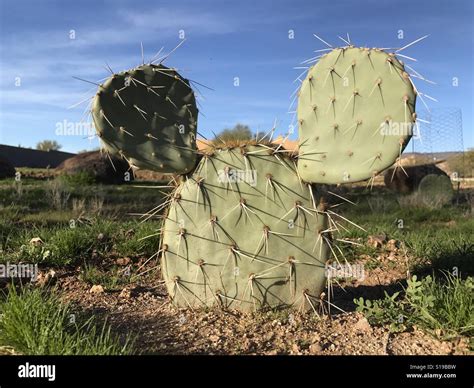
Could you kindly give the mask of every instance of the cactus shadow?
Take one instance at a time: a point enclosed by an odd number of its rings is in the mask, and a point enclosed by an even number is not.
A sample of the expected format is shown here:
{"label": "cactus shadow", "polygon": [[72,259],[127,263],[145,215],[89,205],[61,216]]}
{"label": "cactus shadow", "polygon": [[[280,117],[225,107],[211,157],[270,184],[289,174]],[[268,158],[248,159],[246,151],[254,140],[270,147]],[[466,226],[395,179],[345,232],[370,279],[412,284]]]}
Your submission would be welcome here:
{"label": "cactus shadow", "polygon": [[[356,311],[356,306],[353,299],[363,298],[372,300],[385,298],[385,292],[390,295],[403,290],[407,285],[406,279],[400,279],[397,281],[389,284],[371,285],[359,285],[355,286],[351,285],[346,285],[343,290],[340,286],[333,285],[333,296],[331,302],[332,303],[346,312],[352,312]],[[335,315],[343,313],[336,309],[331,309],[331,314]]]}

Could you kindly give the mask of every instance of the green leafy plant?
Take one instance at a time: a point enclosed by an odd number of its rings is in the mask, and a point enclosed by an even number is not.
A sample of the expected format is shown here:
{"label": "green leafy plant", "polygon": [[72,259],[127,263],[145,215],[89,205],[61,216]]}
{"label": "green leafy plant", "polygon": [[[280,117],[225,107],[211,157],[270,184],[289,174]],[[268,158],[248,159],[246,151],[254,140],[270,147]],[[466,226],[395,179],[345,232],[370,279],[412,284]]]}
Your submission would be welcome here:
{"label": "green leafy plant", "polygon": [[363,313],[371,324],[376,325],[383,325],[388,324],[391,332],[400,332],[406,330],[405,319],[406,317],[397,300],[399,296],[400,292],[397,292],[390,296],[385,290],[384,294],[386,298],[378,300],[364,300],[364,298],[354,299],[354,302],[357,306],[357,311]]}
{"label": "green leafy plant", "polygon": [[57,141],[53,140],[43,140],[45,141],[38,142],[36,146],[37,151],[38,150],[45,151],[57,151],[61,149],[62,147]]}
{"label": "green leafy plant", "polygon": [[364,314],[371,324],[378,325],[389,324],[392,331],[399,331],[417,325],[437,336],[445,339],[460,335],[472,336],[474,332],[474,301],[472,297],[474,293],[474,278],[470,277],[463,279],[445,271],[443,279],[435,279],[429,276],[419,280],[415,274],[408,282],[402,297],[399,292],[390,296],[386,292],[384,299],[372,301],[361,298],[354,300],[358,311]]}

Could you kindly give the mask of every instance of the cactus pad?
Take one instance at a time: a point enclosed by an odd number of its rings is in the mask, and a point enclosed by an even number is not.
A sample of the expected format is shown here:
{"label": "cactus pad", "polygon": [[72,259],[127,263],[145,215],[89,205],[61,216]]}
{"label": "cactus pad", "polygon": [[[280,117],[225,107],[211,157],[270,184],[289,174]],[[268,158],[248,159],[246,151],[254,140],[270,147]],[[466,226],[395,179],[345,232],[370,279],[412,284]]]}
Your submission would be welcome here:
{"label": "cactus pad", "polygon": [[330,238],[325,204],[319,201],[312,187],[301,182],[297,174],[294,161],[281,147],[252,142],[210,150],[202,158],[193,174],[185,177],[169,198],[170,203],[162,233],[161,249],[162,272],[170,295],[177,306],[191,308],[218,305],[227,308],[245,311],[266,307],[295,306],[307,309],[315,306],[325,283],[325,264],[328,258]]}
{"label": "cactus pad", "polygon": [[112,75],[100,86],[93,103],[92,114],[97,133],[107,151],[121,156],[127,160],[132,167],[148,169],[166,173],[186,173],[194,168],[196,161],[196,145],[197,111],[195,97],[188,80],[184,79],[173,69],[160,65],[146,64],[128,71]]}
{"label": "cactus pad", "polygon": [[298,171],[304,181],[331,184],[360,181],[373,177],[393,164],[398,158],[410,139],[416,118],[415,109],[416,91],[409,76],[405,71],[403,63],[393,54],[379,49],[359,48],[349,46],[335,49],[322,56],[316,64],[310,68],[300,88],[297,113],[299,126],[299,156]]}

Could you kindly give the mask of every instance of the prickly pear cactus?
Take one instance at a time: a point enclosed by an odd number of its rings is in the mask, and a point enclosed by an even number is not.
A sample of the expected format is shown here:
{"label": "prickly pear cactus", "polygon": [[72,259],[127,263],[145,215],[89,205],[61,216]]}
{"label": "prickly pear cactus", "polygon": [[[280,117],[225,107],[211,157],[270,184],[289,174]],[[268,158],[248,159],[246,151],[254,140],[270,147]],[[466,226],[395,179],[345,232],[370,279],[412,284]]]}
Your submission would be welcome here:
{"label": "prickly pear cactus", "polygon": [[192,308],[216,305],[246,311],[264,307],[295,306],[308,309],[316,305],[325,283],[325,266],[329,253],[330,236],[328,230],[328,220],[324,203],[319,203],[315,189],[299,180],[293,159],[280,147],[256,142],[211,149],[201,160],[192,175],[185,177],[170,197],[170,202],[162,233],[162,272],[170,295],[177,306]]}
{"label": "prickly pear cactus", "polygon": [[173,69],[160,65],[148,64],[110,76],[100,87],[93,101],[92,116],[97,133],[107,151],[120,155],[128,161],[131,166],[167,173],[185,174],[194,168],[196,161],[196,133],[198,112],[193,91],[187,80],[183,78]]}
{"label": "prickly pear cactus", "polygon": [[415,109],[416,91],[402,63],[395,55],[379,49],[348,47],[337,48],[322,56],[316,64],[310,68],[300,88],[297,112],[299,125],[299,156],[298,171],[304,181],[331,184],[360,181],[373,177],[393,164],[398,158],[410,139],[416,118]]}

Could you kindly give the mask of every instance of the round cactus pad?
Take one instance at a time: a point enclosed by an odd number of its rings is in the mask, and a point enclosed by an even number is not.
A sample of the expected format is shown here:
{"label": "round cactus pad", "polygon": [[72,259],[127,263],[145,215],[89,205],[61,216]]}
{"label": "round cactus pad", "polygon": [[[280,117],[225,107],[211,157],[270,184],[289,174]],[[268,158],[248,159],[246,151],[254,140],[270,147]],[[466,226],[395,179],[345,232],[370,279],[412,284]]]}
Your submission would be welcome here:
{"label": "round cactus pad", "polygon": [[416,120],[415,108],[416,92],[409,76],[405,71],[403,63],[394,55],[379,49],[349,47],[337,48],[322,56],[316,64],[310,68],[300,88],[297,112],[299,128],[299,156],[298,171],[303,180],[310,182],[333,184],[360,181],[373,177],[393,164],[398,158],[411,137]]}
{"label": "round cactus pad", "polygon": [[107,151],[121,156],[127,160],[132,167],[147,169],[167,173],[186,173],[194,168],[196,161],[196,145],[197,111],[194,93],[188,82],[173,69],[160,65],[148,64],[110,76],[100,87],[93,101],[92,115],[97,133]]}

